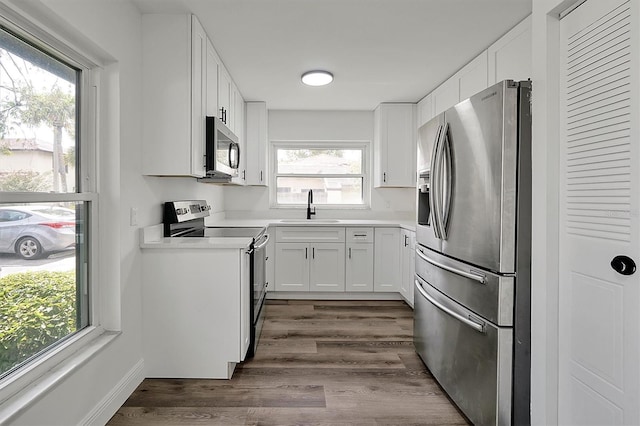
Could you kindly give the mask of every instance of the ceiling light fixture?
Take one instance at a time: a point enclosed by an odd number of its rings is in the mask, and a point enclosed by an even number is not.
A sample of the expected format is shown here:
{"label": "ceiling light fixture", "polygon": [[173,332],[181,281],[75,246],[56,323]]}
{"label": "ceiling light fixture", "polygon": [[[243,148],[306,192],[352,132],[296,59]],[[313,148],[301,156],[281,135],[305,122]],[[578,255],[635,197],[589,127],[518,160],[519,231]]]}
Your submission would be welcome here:
{"label": "ceiling light fixture", "polygon": [[327,71],[321,70],[314,70],[303,73],[301,77],[303,83],[310,86],[321,86],[329,84],[333,81],[333,74]]}

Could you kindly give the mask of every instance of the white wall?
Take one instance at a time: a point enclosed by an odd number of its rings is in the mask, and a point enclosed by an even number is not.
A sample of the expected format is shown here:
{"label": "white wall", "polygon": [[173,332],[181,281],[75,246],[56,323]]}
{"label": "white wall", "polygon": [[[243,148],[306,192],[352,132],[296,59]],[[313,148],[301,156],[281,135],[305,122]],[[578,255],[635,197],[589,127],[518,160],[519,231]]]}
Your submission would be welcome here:
{"label": "white wall", "polygon": [[[111,1],[97,0],[44,0],[28,2],[14,1],[17,7],[28,7],[28,13],[71,40],[75,44],[92,50],[94,55],[107,61],[102,89],[100,141],[100,203],[103,214],[101,219],[100,256],[101,279],[109,281],[109,291],[101,296],[110,306],[110,319],[105,325],[110,328],[121,330],[121,334],[108,346],[50,392],[35,402],[16,420],[15,424],[34,425],[65,425],[78,424],[102,409],[102,420],[120,406],[130,391],[142,378],[140,367],[142,361],[141,270],[141,253],[138,240],[138,227],[161,223],[161,202],[172,199],[205,198],[213,205],[214,212],[224,212],[223,188],[197,183],[195,179],[144,177],[140,175],[142,154],[141,149],[141,19],[138,9],[128,0]],[[129,213],[131,206],[139,209],[138,226],[129,226]]]}
{"label": "white wall", "polygon": [[[373,111],[300,111],[270,110],[268,114],[268,137],[270,141],[373,141]],[[333,209],[317,208],[316,218],[331,218],[396,219],[411,220],[415,218],[415,191],[411,188],[372,188],[371,193],[371,209]],[[268,187],[225,187],[226,216],[236,218],[259,218],[264,217],[273,218],[304,217],[304,208],[270,208]]]}

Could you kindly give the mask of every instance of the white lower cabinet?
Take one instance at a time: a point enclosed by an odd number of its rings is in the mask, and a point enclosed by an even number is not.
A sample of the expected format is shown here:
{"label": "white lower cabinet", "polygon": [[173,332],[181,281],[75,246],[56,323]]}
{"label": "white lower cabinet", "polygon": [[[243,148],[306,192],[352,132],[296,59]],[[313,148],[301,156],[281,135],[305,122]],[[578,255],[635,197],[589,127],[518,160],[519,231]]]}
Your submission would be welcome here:
{"label": "white lower cabinet", "polygon": [[373,228],[347,228],[346,235],[346,282],[345,287],[346,291],[359,292],[373,292],[373,276],[374,262],[374,232]]}
{"label": "white lower cabinet", "polygon": [[402,277],[400,293],[408,304],[413,308],[413,298],[414,294],[413,287],[415,271],[415,246],[416,236],[415,232],[403,229],[401,231],[401,261]]}
{"label": "white lower cabinet", "polygon": [[277,243],[276,248],[276,291],[345,291],[345,264],[344,259],[345,247],[344,243]]}
{"label": "white lower cabinet", "polygon": [[245,249],[206,249],[161,248],[143,250],[142,259],[143,276],[142,293],[142,305],[143,351],[146,377],[153,378],[160,377],[230,379],[236,364],[244,360],[249,345],[251,321],[249,309],[250,301],[250,258]]}
{"label": "white lower cabinet", "polygon": [[[280,292],[369,292],[400,293],[407,302],[412,305],[413,286],[408,284],[413,277],[414,261],[410,254],[415,246],[415,232],[403,230],[397,227],[345,227],[307,226],[303,227],[276,227],[275,256],[275,284],[271,289]],[[406,240],[408,246],[402,246]]]}
{"label": "white lower cabinet", "polygon": [[309,291],[309,263],[308,259],[309,243],[276,243],[275,291]]}
{"label": "white lower cabinet", "polygon": [[315,243],[310,245],[311,259],[309,259],[310,265],[309,287],[310,291],[319,291],[323,292],[330,291],[336,291],[345,292],[345,243]]}
{"label": "white lower cabinet", "polygon": [[374,276],[374,292],[399,292],[402,278],[400,267],[400,229],[396,227],[390,227],[388,228],[375,228],[375,253]]}

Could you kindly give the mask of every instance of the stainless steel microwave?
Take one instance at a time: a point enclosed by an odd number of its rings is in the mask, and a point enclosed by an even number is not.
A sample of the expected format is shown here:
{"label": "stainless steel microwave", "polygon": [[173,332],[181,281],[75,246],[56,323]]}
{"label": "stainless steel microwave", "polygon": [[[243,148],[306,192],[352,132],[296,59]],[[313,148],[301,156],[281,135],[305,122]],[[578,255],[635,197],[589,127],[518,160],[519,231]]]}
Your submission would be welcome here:
{"label": "stainless steel microwave", "polygon": [[240,149],[236,135],[216,117],[210,116],[206,116],[206,177],[223,178],[237,177],[240,158]]}

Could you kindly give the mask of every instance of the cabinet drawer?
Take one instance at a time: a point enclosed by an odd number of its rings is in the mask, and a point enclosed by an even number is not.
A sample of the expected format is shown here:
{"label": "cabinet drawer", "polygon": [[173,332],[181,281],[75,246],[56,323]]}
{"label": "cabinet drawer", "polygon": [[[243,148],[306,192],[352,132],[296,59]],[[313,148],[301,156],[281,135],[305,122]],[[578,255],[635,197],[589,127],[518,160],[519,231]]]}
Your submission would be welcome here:
{"label": "cabinet drawer", "polygon": [[346,242],[351,243],[374,243],[374,228],[370,227],[355,227],[353,228],[346,228]]}
{"label": "cabinet drawer", "polygon": [[276,242],[345,242],[345,228],[343,227],[306,226],[301,226],[297,227],[277,227],[276,232]]}

